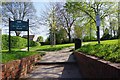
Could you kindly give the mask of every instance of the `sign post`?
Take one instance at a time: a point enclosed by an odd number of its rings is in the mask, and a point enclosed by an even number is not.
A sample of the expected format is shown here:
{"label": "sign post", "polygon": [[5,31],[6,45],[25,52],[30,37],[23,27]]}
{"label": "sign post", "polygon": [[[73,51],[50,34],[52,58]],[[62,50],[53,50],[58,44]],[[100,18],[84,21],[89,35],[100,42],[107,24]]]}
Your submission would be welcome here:
{"label": "sign post", "polygon": [[97,34],[98,44],[100,44],[100,29],[99,31],[100,23],[100,17],[98,13],[96,16],[96,22],[97,30]]}
{"label": "sign post", "polygon": [[11,36],[10,31],[10,17],[9,19],[9,53],[11,51],[11,47],[10,42],[11,44],[10,34]]}
{"label": "sign post", "polygon": [[29,50],[29,19],[26,21],[19,20],[11,21],[9,17],[9,51],[11,51],[11,38],[10,40],[11,35],[10,32],[13,31],[27,31],[28,33],[28,52]]}
{"label": "sign post", "polygon": [[28,52],[29,50],[29,19],[27,20],[28,24],[27,27],[28,25]]}

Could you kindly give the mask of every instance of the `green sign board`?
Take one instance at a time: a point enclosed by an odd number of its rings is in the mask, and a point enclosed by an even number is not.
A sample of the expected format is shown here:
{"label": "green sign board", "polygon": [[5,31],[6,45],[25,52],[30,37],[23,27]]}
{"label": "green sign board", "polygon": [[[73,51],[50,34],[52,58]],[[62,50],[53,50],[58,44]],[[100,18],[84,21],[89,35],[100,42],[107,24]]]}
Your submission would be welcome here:
{"label": "green sign board", "polygon": [[29,19],[26,21],[19,20],[11,21],[9,17],[9,50],[10,52],[11,50],[11,42],[10,44],[11,40],[10,36],[11,38],[11,33],[10,32],[13,31],[27,31],[28,33],[28,52],[29,50]]}
{"label": "green sign board", "polygon": [[10,21],[10,31],[28,31],[28,22],[20,20],[15,20],[17,21]]}

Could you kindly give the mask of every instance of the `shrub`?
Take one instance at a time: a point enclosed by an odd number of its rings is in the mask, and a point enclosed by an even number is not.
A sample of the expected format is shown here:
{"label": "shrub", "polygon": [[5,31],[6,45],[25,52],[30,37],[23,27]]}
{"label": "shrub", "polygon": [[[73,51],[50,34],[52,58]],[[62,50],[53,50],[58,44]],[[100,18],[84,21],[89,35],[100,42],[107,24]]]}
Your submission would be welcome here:
{"label": "shrub", "polygon": [[97,39],[93,36],[92,35],[90,39],[90,36],[85,36],[83,40],[83,41],[87,42],[85,41],[92,41]]}
{"label": "shrub", "polygon": [[[26,47],[27,45],[27,39],[22,38],[17,36],[11,36],[11,48],[20,48],[18,49]],[[2,50],[4,50],[8,49],[9,44],[8,35],[2,35]],[[34,46],[38,46],[40,44],[36,42],[30,40],[30,47]]]}
{"label": "shrub", "polygon": [[40,36],[37,38],[37,42],[43,42],[43,38],[44,37]]}
{"label": "shrub", "polygon": [[2,35],[2,49],[8,49],[8,36],[6,35]]}
{"label": "shrub", "polygon": [[29,46],[31,47],[35,46],[39,46],[40,44],[41,43],[30,40]]}
{"label": "shrub", "polygon": [[27,40],[23,38],[16,36],[11,36],[11,48],[22,48],[26,47],[27,43]]}

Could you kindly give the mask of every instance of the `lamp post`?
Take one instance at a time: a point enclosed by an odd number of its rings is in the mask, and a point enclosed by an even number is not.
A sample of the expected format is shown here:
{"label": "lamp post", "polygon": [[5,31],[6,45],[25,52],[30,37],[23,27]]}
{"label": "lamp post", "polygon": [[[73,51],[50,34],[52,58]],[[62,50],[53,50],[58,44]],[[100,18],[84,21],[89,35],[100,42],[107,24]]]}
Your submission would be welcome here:
{"label": "lamp post", "polygon": [[98,44],[100,44],[100,17],[98,13],[96,16],[96,20],[97,32],[97,36]]}

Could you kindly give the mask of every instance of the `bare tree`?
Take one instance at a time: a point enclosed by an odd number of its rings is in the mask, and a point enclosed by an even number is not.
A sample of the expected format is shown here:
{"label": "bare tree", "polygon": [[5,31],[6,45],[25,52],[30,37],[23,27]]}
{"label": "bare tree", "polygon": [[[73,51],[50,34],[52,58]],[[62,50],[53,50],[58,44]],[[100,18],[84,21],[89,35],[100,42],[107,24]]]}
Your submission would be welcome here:
{"label": "bare tree", "polygon": [[49,26],[49,28],[50,34],[49,32],[50,36],[50,42],[52,46],[56,44],[56,32],[58,27],[57,23],[58,19],[57,20],[57,15],[58,5],[57,7],[58,3],[57,3],[51,2],[53,3],[46,4],[48,5],[44,7],[46,7],[46,10],[43,10],[42,14],[41,12],[41,18],[40,16],[41,20],[40,22],[42,25]]}
{"label": "bare tree", "polygon": [[66,30],[66,34],[67,33],[69,38],[69,42],[71,42],[71,35],[72,27],[77,18],[77,17],[74,16],[74,13],[68,13],[64,8],[60,10],[59,13],[59,17],[58,15],[59,19],[59,24],[63,26],[62,27]]}
{"label": "bare tree", "polygon": [[[13,20],[25,20],[30,19],[30,26],[34,26],[34,22],[31,20],[34,18],[36,10],[35,9],[32,2],[7,2],[3,4],[2,5],[2,13],[3,19],[2,17],[3,23],[8,24],[9,18]],[[19,36],[21,32],[22,31],[15,31],[17,37],[18,36]]]}
{"label": "bare tree", "polygon": [[[42,18],[41,19],[45,21],[42,21],[43,26],[45,24],[46,26],[46,24],[50,26],[50,29],[53,28],[55,29],[52,29],[56,31],[62,27],[64,28],[69,38],[69,42],[71,42],[71,35],[72,27],[77,18],[75,14],[76,13],[68,13],[65,9],[64,7],[65,3],[55,2],[56,3],[51,3],[49,7],[46,7],[46,10],[48,11],[43,11],[42,15],[41,16]],[[52,17],[49,16],[53,15],[52,16]]]}

